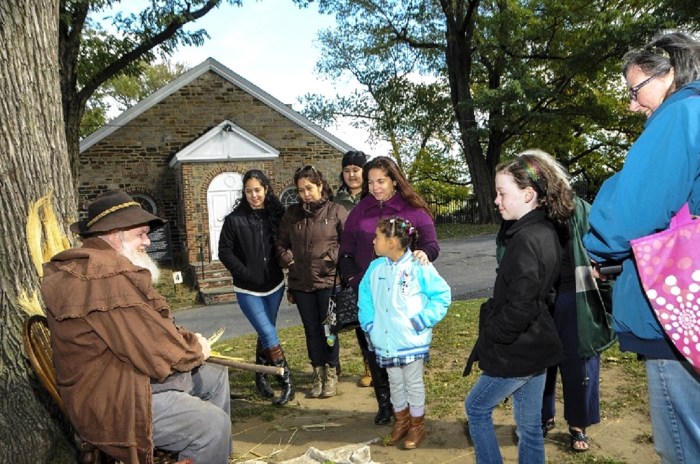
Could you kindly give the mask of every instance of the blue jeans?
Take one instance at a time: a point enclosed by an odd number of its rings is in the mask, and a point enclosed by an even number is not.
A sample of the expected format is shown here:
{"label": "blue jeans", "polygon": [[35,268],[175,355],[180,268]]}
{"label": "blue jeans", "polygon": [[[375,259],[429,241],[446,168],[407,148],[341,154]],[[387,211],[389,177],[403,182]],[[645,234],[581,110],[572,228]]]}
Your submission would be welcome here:
{"label": "blue jeans", "polygon": [[646,359],[646,367],[654,446],[656,452],[661,458],[663,464],[688,464],[698,462],[700,455],[700,375],[690,372],[691,368],[685,363],[673,360],[663,359]]}
{"label": "blue jeans", "polygon": [[533,376],[512,378],[491,377],[484,372],[477,381],[465,400],[465,406],[470,434],[475,450],[476,463],[497,464],[503,463],[494,427],[492,413],[495,408],[509,396],[513,396],[513,408],[518,438],[518,463],[523,464],[544,464],[545,460],[544,440],[541,425],[541,415],[542,399],[546,375],[545,371]]}
{"label": "blue jeans", "polygon": [[265,296],[261,296],[244,293],[236,292],[237,301],[243,313],[254,328],[260,340],[263,349],[267,349],[280,344],[276,326],[276,321],[279,308],[285,289],[284,284],[275,292]]}
{"label": "blue jeans", "polygon": [[179,452],[179,459],[191,458],[198,462],[214,464],[227,464],[232,450],[230,408],[230,397],[228,369],[222,366],[206,363],[192,371],[193,388],[188,392],[171,390],[153,394],[152,399],[153,429],[153,441],[155,447],[171,451]]}

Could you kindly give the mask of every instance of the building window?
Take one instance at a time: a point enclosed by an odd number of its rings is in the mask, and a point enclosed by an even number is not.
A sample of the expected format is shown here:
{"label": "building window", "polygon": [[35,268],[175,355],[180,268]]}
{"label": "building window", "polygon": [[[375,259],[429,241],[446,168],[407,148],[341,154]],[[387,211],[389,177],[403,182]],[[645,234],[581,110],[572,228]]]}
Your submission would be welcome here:
{"label": "building window", "polygon": [[153,215],[157,215],[157,207],[155,201],[149,196],[144,194],[138,193],[133,193],[129,195],[134,199],[134,200],[140,204],[142,208]]}
{"label": "building window", "polygon": [[299,203],[299,198],[298,193],[296,187],[288,187],[282,191],[280,196],[280,200],[283,206],[287,208],[292,205]]}

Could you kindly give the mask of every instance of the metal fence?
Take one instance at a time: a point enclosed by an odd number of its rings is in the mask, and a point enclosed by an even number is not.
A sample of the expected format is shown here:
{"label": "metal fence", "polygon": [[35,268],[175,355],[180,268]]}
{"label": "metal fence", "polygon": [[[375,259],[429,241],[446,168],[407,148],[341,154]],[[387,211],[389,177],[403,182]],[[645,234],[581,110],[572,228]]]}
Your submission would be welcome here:
{"label": "metal fence", "polygon": [[462,200],[448,199],[433,197],[428,197],[426,200],[435,218],[435,223],[439,224],[456,223],[480,223],[480,218],[478,208],[478,204],[475,198]]}

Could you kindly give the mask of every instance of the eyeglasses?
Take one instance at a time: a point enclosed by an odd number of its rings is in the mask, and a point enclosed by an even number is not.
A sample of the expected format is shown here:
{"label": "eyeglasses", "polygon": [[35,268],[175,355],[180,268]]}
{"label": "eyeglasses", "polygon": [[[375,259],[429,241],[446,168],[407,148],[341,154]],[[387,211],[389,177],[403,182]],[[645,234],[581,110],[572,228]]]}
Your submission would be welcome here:
{"label": "eyeglasses", "polygon": [[640,83],[628,89],[630,101],[637,101],[638,93],[640,89],[656,78],[662,76],[667,72],[661,71],[651,76]]}

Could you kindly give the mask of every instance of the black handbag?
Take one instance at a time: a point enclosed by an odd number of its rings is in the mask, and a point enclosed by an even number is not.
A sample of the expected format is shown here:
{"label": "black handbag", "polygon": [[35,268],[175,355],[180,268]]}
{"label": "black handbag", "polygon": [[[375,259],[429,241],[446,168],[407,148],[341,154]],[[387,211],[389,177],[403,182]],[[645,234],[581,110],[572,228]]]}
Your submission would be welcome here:
{"label": "black handbag", "polygon": [[337,284],[337,272],[334,281],[333,290],[329,300],[326,320],[323,322],[326,326],[326,331],[335,334],[353,329],[359,325],[358,317],[357,294],[354,288],[350,285]]}

